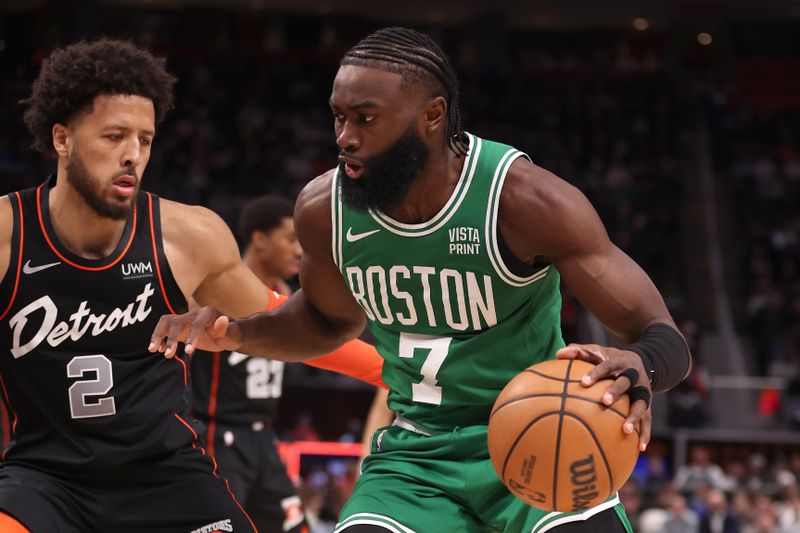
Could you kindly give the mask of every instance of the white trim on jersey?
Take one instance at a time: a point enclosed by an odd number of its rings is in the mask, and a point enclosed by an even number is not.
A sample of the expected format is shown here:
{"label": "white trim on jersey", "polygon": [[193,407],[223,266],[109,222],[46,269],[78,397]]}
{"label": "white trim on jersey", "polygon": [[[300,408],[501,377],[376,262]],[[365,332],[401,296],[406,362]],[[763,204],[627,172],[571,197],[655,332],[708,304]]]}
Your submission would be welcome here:
{"label": "white trim on jersey", "polygon": [[531,533],[544,533],[558,526],[568,523],[580,521],[584,521],[602,512],[612,508],[621,502],[617,493],[614,498],[598,505],[578,514],[568,514],[544,524],[540,529],[537,529],[541,523],[563,513],[553,512],[548,514],[541,518],[532,528]]}
{"label": "white trim on jersey", "polygon": [[354,525],[377,525],[385,528],[393,533],[416,533],[415,531],[401,524],[395,520],[387,516],[374,513],[357,513],[348,517],[342,522],[337,525],[333,533],[338,533],[345,530]]}
{"label": "white trim on jersey", "polygon": [[521,156],[531,160],[526,154],[515,149],[510,149],[502,157],[496,168],[489,194],[489,199],[487,207],[485,237],[488,247],[487,254],[496,273],[506,284],[516,287],[523,287],[541,279],[545,277],[549,270],[549,265],[538,271],[530,277],[524,277],[518,276],[511,272],[504,262],[501,255],[497,236],[499,231],[498,225],[500,198],[508,170],[514,161]]}
{"label": "white trim on jersey", "polygon": [[342,210],[340,190],[338,186],[339,178],[339,171],[337,166],[332,177],[331,205],[332,215],[332,252],[334,263],[342,270],[343,255],[342,246]]}
{"label": "white trim on jersey", "polygon": [[444,206],[432,219],[422,223],[416,224],[402,223],[391,218],[379,211],[370,209],[369,213],[378,224],[394,234],[406,237],[420,237],[428,235],[439,229],[450,220],[457,211],[467,194],[475,172],[480,155],[482,140],[470,134],[466,134],[470,140],[470,147],[466,156],[459,181],[453,193]]}

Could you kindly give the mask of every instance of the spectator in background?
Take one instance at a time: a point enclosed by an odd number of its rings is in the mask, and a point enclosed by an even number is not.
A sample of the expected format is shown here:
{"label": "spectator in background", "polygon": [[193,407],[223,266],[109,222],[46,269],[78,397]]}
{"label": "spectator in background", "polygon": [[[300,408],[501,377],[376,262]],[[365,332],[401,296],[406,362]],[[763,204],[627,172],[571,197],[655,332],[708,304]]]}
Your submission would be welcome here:
{"label": "spectator in background", "polygon": [[688,507],[687,502],[685,497],[679,493],[674,493],[670,501],[667,511],[667,517],[663,526],[663,533],[698,533],[699,529],[699,519],[696,513]]}
{"label": "spectator in background", "polygon": [[690,463],[679,468],[676,474],[674,482],[677,489],[685,495],[690,496],[704,485],[708,485],[710,488],[725,491],[731,491],[734,487],[733,481],[728,478],[720,466],[712,462],[709,447],[702,445],[693,445],[690,450]]}
{"label": "spectator in background", "polygon": [[699,533],[740,533],[741,529],[740,520],[733,512],[729,506],[725,493],[719,489],[711,489],[708,494],[706,500],[706,511],[700,519]]}
{"label": "spectator in background", "polygon": [[630,522],[633,531],[639,531],[639,516],[643,509],[643,496],[641,488],[638,482],[632,477],[621,487],[618,493]]}
{"label": "spectator in background", "polygon": [[800,533],[800,488],[796,483],[790,485],[784,486],[782,493],[782,499],[776,506],[778,522],[782,533]]}

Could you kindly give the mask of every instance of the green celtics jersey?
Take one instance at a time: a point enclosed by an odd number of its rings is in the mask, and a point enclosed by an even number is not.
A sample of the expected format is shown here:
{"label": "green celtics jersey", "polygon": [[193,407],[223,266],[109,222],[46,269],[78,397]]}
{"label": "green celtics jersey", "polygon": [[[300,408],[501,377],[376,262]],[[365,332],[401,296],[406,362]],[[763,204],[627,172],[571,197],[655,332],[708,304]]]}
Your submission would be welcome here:
{"label": "green celtics jersey", "polygon": [[390,389],[389,406],[406,420],[434,431],[448,431],[456,427],[487,423],[490,410],[499,392],[511,378],[530,365],[553,356],[564,343],[561,337],[559,275],[554,267],[546,267],[525,278],[512,273],[502,259],[498,239],[498,204],[506,173],[515,159],[526,155],[510,147],[469,135],[470,146],[457,187],[444,207],[429,221],[418,224],[399,223],[380,211],[359,211],[348,207],[341,200],[338,172],[332,181],[333,257],[357,302],[363,307],[384,362],[383,379]]}

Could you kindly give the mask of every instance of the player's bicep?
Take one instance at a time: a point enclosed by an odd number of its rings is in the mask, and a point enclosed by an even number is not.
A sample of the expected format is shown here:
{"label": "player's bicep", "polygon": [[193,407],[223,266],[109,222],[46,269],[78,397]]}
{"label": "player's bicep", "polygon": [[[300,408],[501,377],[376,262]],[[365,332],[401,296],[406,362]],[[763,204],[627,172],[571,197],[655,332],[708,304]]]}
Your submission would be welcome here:
{"label": "player's bicep", "polygon": [[162,223],[165,253],[177,282],[188,299],[192,299],[202,306],[210,306],[232,317],[243,317],[264,310],[269,299],[267,289],[253,273],[242,263],[236,241],[226,223],[214,212],[206,208],[162,200]]}
{"label": "player's bicep", "polygon": [[575,253],[555,263],[565,283],[580,301],[621,341],[628,342],[635,340],[648,325],[658,322],[671,324],[672,322],[661,295],[649,277],[639,265],[612,243],[608,242],[584,253]]}
{"label": "player's bicep", "polygon": [[338,268],[333,259],[332,238],[331,186],[334,173],[331,171],[315,179],[306,186],[298,198],[295,209],[295,227],[299,241],[304,251],[300,266],[300,283],[307,302],[317,317],[339,332],[350,338],[357,336],[364,329],[365,319],[364,312],[354,299]]}
{"label": "player's bicep", "polygon": [[621,341],[636,340],[647,325],[655,322],[672,323],[659,292],[645,272],[629,257],[611,242],[600,218],[588,199],[577,189],[563,180],[523,159],[518,159],[511,168],[501,197],[500,222],[506,241],[517,256],[525,262],[543,258],[553,263],[572,293]]}
{"label": "player's bicep", "polygon": [[193,297],[200,305],[214,307],[226,315],[236,318],[247,316],[265,310],[269,300],[268,288],[239,260],[237,254],[236,259],[220,271],[209,274],[196,290]]}
{"label": "player's bicep", "polygon": [[364,311],[355,300],[338,268],[330,256],[315,257],[314,252],[306,251],[301,261],[300,272],[300,283],[307,300],[327,321],[340,328],[353,330],[354,335],[359,335],[365,324],[365,318]]}

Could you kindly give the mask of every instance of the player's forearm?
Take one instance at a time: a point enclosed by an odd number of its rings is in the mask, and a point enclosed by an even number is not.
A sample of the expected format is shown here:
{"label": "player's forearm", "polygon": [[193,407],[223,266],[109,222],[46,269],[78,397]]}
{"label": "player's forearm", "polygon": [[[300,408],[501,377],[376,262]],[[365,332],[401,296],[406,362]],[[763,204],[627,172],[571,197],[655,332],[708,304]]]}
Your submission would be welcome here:
{"label": "player's forearm", "polygon": [[319,314],[303,298],[296,295],[275,309],[254,315],[237,321],[241,334],[242,343],[238,351],[251,355],[292,362],[301,361],[329,353],[348,341],[356,337],[363,330],[363,325],[332,322]]}

